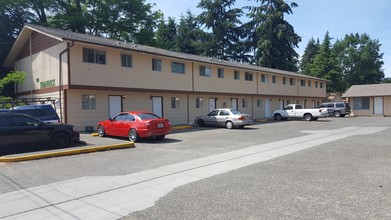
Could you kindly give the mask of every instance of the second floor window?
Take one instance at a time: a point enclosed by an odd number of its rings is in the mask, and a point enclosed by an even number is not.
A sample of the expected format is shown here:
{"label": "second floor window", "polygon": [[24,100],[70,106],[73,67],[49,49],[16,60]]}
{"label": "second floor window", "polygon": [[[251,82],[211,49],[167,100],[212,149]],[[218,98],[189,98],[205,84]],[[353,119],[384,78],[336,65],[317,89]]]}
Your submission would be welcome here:
{"label": "second floor window", "polygon": [[121,63],[122,67],[132,67],[132,56],[128,54],[121,54]]}
{"label": "second floor window", "polygon": [[218,71],[218,78],[224,78],[224,69],[219,68]]}
{"label": "second floor window", "polygon": [[296,83],[294,82],[296,82],[294,78],[290,78],[290,85],[295,85]]}
{"label": "second floor window", "polygon": [[245,72],[245,80],[248,81],[253,81],[253,74],[249,72]]}
{"label": "second floor window", "polygon": [[211,68],[209,67],[203,66],[199,66],[199,75],[202,76],[206,76],[210,77],[211,75]]}
{"label": "second floor window", "polygon": [[305,80],[301,80],[300,83],[303,88],[306,84],[306,81]]}
{"label": "second floor window", "polygon": [[234,78],[235,80],[239,80],[240,78],[240,72],[238,71],[234,71]]}
{"label": "second floor window", "polygon": [[152,70],[155,71],[162,71],[162,61],[159,59],[152,59]]}
{"label": "second floor window", "polygon": [[185,74],[185,65],[184,63],[172,62],[172,73],[176,73]]}
{"label": "second floor window", "polygon": [[268,78],[266,74],[261,74],[261,82],[263,83],[267,83],[268,82]]}
{"label": "second floor window", "polygon": [[277,77],[273,75],[272,78],[272,83],[275,84],[277,83]]}
{"label": "second floor window", "polygon": [[105,51],[92,49],[87,48],[83,48],[83,62],[89,63],[106,64],[106,53]]}

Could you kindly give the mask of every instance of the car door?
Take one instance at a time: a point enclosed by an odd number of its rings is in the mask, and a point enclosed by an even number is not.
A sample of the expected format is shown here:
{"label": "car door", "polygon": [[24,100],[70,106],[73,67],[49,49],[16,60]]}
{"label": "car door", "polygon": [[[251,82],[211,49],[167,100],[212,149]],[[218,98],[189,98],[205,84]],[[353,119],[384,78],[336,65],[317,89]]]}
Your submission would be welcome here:
{"label": "car door", "polygon": [[220,110],[219,114],[216,117],[217,124],[220,126],[225,126],[226,121],[227,121],[230,116],[230,114],[229,110],[222,109],[224,110]]}
{"label": "car door", "polygon": [[286,106],[285,109],[284,109],[288,117],[296,117],[295,110],[294,111],[293,106]]}
{"label": "car door", "polygon": [[219,111],[220,110],[214,110],[210,112],[205,118],[205,124],[208,125],[216,126],[217,125],[217,121],[216,116],[218,115]]}
{"label": "car door", "polygon": [[10,118],[4,115],[2,116],[0,116],[0,136],[1,142],[0,140],[0,145],[8,145],[13,143],[14,141],[15,143],[15,137],[14,135],[15,131],[10,126],[10,121],[9,123]]}
{"label": "car door", "polygon": [[14,134],[15,142],[17,141],[18,143],[23,144],[42,142],[49,142],[49,134],[48,136],[49,131],[48,131],[46,126],[41,126],[44,124],[43,123],[31,117],[29,117],[22,115],[12,115],[11,118],[10,130],[12,130]]}
{"label": "car door", "polygon": [[127,136],[127,134],[124,135],[124,132],[123,132],[125,125],[126,127],[125,121],[128,114],[129,113],[121,113],[119,114],[113,118],[110,124],[110,129],[112,133],[111,135],[117,136]]}

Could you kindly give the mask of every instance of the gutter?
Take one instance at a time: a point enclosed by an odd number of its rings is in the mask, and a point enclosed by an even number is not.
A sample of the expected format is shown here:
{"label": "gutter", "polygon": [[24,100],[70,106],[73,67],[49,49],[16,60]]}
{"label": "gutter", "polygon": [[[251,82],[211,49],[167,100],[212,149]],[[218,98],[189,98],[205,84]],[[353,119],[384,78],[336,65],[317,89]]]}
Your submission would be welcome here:
{"label": "gutter", "polygon": [[[74,41],[72,41],[72,44],[65,49],[59,53],[59,99],[60,117],[60,123],[63,123],[62,105],[62,95],[63,81],[62,64],[62,56],[65,52],[69,52],[69,49],[74,46]],[[69,63],[69,60],[68,61]]]}

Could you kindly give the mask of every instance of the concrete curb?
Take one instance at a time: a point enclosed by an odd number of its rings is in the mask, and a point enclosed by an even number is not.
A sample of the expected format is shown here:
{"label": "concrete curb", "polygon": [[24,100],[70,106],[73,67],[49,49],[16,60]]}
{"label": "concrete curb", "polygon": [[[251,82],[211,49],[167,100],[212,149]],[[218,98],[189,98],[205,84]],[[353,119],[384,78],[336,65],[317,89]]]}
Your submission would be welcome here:
{"label": "concrete curb", "polygon": [[70,150],[65,149],[61,151],[52,152],[35,154],[18,156],[4,156],[0,157],[0,162],[16,162],[32,160],[47,158],[63,156],[66,156],[79,154],[88,153],[100,151],[104,151],[113,149],[117,149],[130,148],[135,147],[134,142],[130,142],[128,143],[110,145],[94,147],[83,148]]}

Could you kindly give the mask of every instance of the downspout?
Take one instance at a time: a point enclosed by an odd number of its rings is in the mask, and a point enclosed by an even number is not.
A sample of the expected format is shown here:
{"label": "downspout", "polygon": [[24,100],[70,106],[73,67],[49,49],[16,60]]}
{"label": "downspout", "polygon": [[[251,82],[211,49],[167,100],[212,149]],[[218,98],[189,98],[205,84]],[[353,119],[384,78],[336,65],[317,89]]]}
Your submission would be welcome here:
{"label": "downspout", "polygon": [[[74,46],[74,41],[72,41],[72,44],[62,51],[60,52],[59,57],[59,99],[60,117],[60,123],[63,123],[63,119],[62,102],[62,92],[63,82],[62,65],[62,55],[66,52],[68,52],[70,48]],[[69,59],[68,62],[70,62]]]}

